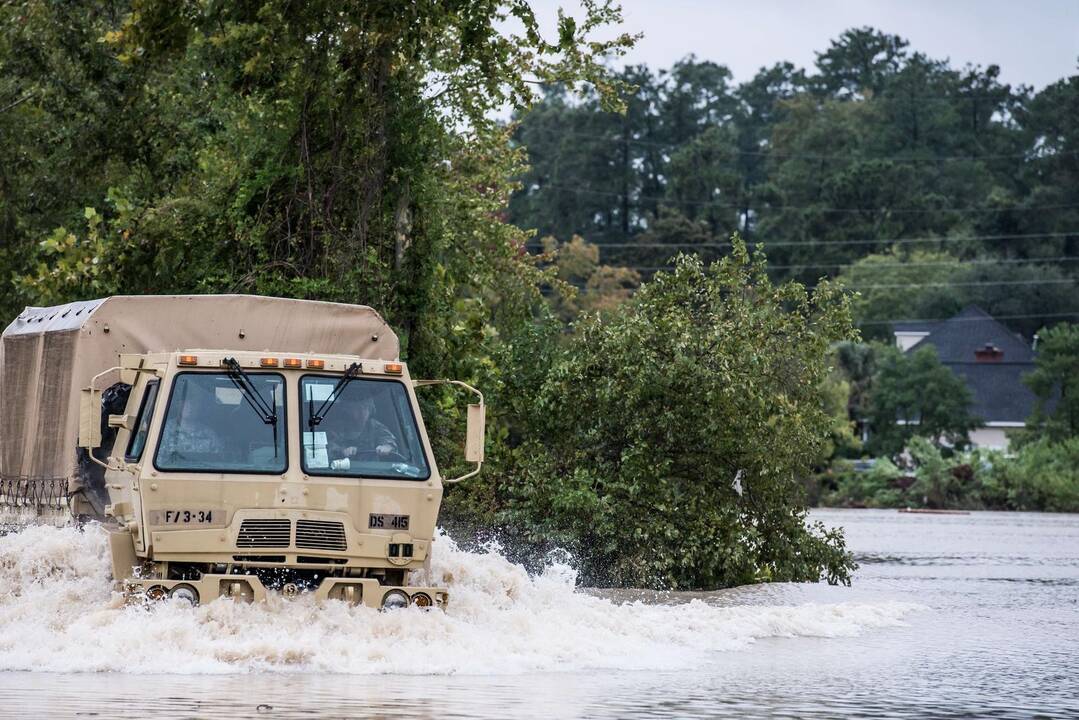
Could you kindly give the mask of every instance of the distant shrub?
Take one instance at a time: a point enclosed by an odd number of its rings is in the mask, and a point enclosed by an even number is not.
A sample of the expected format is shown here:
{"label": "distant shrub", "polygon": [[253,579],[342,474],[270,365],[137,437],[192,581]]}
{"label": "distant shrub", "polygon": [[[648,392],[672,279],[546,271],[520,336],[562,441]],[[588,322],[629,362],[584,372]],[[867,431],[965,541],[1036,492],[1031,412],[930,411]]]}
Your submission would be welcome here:
{"label": "distant shrub", "polygon": [[833,506],[864,507],[868,508],[899,507],[905,505],[904,492],[898,481],[903,474],[889,458],[879,458],[867,469],[856,469],[855,464],[849,461],[840,461],[835,464],[835,487],[829,492],[823,492],[821,496],[823,504]]}
{"label": "distant shrub", "polygon": [[984,498],[990,506],[1002,509],[1063,512],[1079,512],[1079,438],[1072,438],[1056,443],[1044,438],[1023,446],[1016,455],[1009,458],[997,453],[981,455],[982,465],[977,472]]}
{"label": "distant shrub", "polygon": [[946,458],[929,440],[914,437],[907,450],[913,482],[906,489],[902,487],[903,472],[887,459],[877,459],[871,469],[857,472],[849,462],[839,461],[832,466],[833,489],[820,492],[821,503],[827,506],[885,507],[914,507],[1073,512],[1079,512],[1079,437],[1055,443],[1045,439],[1029,442],[1012,455],[982,449]]}

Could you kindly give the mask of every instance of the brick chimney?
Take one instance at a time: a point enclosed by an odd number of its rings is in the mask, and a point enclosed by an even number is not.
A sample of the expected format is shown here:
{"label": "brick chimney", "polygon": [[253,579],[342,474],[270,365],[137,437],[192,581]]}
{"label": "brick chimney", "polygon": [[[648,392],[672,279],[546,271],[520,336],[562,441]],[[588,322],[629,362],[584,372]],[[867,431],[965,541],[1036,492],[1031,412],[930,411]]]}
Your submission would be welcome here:
{"label": "brick chimney", "polygon": [[976,362],[981,363],[998,363],[1003,361],[1004,352],[991,343],[986,343],[984,347],[976,350],[975,351]]}

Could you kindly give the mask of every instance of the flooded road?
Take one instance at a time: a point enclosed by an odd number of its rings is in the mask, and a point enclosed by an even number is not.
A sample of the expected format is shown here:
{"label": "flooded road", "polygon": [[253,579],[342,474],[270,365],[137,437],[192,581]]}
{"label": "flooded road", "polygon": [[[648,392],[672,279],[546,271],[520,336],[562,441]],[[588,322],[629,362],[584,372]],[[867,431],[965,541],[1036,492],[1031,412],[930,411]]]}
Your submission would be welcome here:
{"label": "flooded road", "polygon": [[575,592],[571,568],[555,563],[541,576],[530,577],[496,553],[466,553],[440,539],[433,573],[450,584],[452,603],[448,613],[376,612],[334,604],[321,608],[302,600],[247,607],[225,601],[194,609],[172,604],[148,610],[119,606],[108,592],[104,539],[96,532],[37,527],[0,538],[0,717],[340,717],[833,717],[840,715],[875,717],[1079,717],[1079,515],[977,513],[966,516],[903,515],[890,511],[816,511],[813,518],[847,527],[849,545],[861,563],[853,588],[775,584],[704,593]]}

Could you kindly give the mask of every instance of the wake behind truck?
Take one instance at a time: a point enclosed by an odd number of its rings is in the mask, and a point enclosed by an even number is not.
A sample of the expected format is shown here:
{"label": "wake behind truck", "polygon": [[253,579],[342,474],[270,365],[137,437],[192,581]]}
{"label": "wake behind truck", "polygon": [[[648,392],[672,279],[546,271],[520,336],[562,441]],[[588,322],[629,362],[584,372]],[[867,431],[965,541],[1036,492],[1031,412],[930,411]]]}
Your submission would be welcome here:
{"label": "wake behind truck", "polygon": [[[100,520],[108,530],[114,580],[127,596],[154,600],[172,596],[196,604],[225,596],[247,601],[264,600],[268,589],[290,596],[302,592],[377,608],[446,606],[446,588],[411,584],[414,578],[427,577],[443,485],[476,474],[483,462],[483,395],[461,382],[411,380],[394,333],[374,310],[366,306],[238,295],[196,296],[121,296],[45,308],[27,308],[3,333],[0,351],[0,503],[34,513],[69,512],[82,520]],[[476,393],[479,402],[468,406],[465,457],[476,469],[457,479],[441,478],[417,403],[416,388],[449,382]]]}

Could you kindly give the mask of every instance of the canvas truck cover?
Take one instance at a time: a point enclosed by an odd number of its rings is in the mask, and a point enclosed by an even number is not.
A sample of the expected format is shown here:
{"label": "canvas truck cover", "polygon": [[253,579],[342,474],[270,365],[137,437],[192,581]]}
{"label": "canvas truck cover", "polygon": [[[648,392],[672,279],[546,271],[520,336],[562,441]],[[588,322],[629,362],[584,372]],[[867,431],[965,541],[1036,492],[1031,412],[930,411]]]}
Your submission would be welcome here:
{"label": "canvas truck cover", "polygon": [[[243,295],[178,295],[174,296],[118,296],[45,308],[27,307],[3,332],[0,348],[0,502],[36,505],[57,505],[76,482],[80,390],[88,386],[94,376],[117,365],[121,354],[163,352],[187,349],[304,352],[353,355],[369,359],[398,360],[399,346],[397,337],[377,312],[366,306]],[[119,378],[102,378],[95,387],[102,388]]]}

